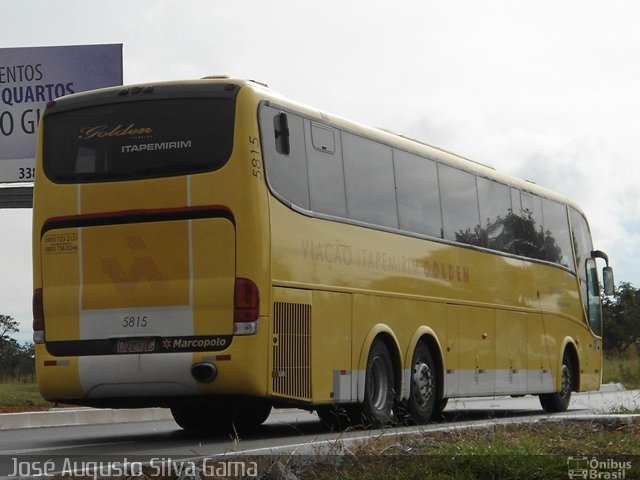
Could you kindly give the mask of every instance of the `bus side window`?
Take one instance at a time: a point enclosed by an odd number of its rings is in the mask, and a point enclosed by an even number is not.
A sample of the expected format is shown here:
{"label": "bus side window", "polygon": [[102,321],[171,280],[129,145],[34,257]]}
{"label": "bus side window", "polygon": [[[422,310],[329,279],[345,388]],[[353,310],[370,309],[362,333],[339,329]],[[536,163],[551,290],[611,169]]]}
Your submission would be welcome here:
{"label": "bus side window", "polygon": [[598,275],[596,261],[592,258],[588,258],[586,262],[587,288],[587,298],[589,323],[594,333],[600,337],[602,334],[601,303]]}
{"label": "bus side window", "polygon": [[340,131],[305,120],[306,150],[309,180],[310,210],[343,218],[347,218],[346,196]]}
{"label": "bus side window", "polygon": [[532,195],[524,192],[520,192],[521,207],[521,211],[523,215],[528,215],[528,219],[532,219],[534,210],[533,207],[533,199]]}
{"label": "bus side window", "polygon": [[438,171],[443,221],[443,230],[445,239],[462,243],[474,245],[479,243],[477,234],[480,224],[477,188],[475,175],[465,171],[442,164],[438,164]]}
{"label": "bus side window", "polygon": [[576,271],[578,276],[583,304],[586,313],[588,316],[590,312],[589,297],[589,285],[587,261],[591,255],[593,245],[587,221],[579,212],[570,207],[570,218],[572,237],[574,247]]}
{"label": "bus side window", "polygon": [[280,111],[270,106],[262,104],[259,113],[266,178],[271,189],[286,203],[300,207],[309,210],[309,197],[305,138],[303,118],[297,115]]}
{"label": "bus side window", "polygon": [[[546,260],[544,241],[544,231],[542,213],[542,198],[516,189],[512,189],[513,213],[511,220],[513,231],[513,241],[510,247],[510,252],[533,259]],[[520,205],[518,209],[518,202]]]}
{"label": "bus side window", "polygon": [[509,217],[512,209],[512,203],[511,192],[509,187],[500,183],[481,177],[477,177],[477,181],[480,216],[480,241],[478,245],[499,251],[508,251],[513,242],[512,235],[512,228],[508,228],[510,219]]}
{"label": "bus side window", "polygon": [[571,242],[568,219],[567,210],[566,206],[554,201],[547,199],[542,199],[543,203],[544,237],[545,260],[563,265],[575,272],[575,268],[572,257]]}
{"label": "bus side window", "polygon": [[283,155],[290,155],[289,131],[287,113],[281,112],[274,116],[274,127],[275,143],[277,152]]}
{"label": "bus side window", "polygon": [[398,228],[397,204],[394,178],[392,150],[388,145],[342,131],[341,135],[348,215],[351,219],[385,227]]}
{"label": "bus side window", "polygon": [[332,154],[335,152],[335,138],[333,130],[311,122],[311,134],[313,147],[317,150],[325,153]]}
{"label": "bus side window", "polygon": [[436,162],[432,160],[399,150],[393,149],[395,176],[399,216],[399,227],[403,230],[442,238],[442,220]]}

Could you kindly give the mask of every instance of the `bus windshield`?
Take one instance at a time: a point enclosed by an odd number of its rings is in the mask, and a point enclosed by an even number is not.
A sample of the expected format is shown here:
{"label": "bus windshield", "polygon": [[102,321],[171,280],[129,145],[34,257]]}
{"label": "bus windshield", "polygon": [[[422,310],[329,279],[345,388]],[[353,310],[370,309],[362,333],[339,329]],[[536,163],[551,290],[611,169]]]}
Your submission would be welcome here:
{"label": "bus windshield", "polygon": [[44,141],[43,167],[48,178],[57,183],[75,183],[131,180],[198,173],[217,170],[227,162],[232,150],[235,101],[229,98],[180,98],[172,99],[108,104],[73,110],[67,110],[47,116],[46,120],[47,126]]}

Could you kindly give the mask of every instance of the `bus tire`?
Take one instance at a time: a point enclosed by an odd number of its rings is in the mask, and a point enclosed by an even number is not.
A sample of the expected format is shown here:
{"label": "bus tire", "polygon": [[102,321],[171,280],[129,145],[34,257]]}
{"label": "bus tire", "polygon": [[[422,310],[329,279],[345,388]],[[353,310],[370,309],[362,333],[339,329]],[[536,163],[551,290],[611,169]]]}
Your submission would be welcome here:
{"label": "bus tire", "polygon": [[175,422],[183,429],[190,432],[194,432],[205,433],[214,431],[225,430],[229,425],[228,421],[223,424],[220,420],[224,420],[221,415],[216,415],[214,410],[209,405],[199,403],[195,404],[182,404],[170,407],[170,409]]}
{"label": "bus tire", "polygon": [[419,425],[428,423],[439,408],[441,403],[438,398],[438,377],[436,369],[436,365],[429,349],[424,343],[418,343],[414,352],[412,363],[410,391],[409,397],[407,403],[407,409],[411,418],[414,423]]}
{"label": "bus tire", "polygon": [[382,340],[376,339],[372,345],[368,357],[366,366],[364,399],[362,407],[362,412],[365,426],[373,428],[379,428],[392,422],[395,387],[395,379],[392,359],[388,349]]}
{"label": "bus tire", "polygon": [[440,418],[443,416],[443,412],[447,406],[449,401],[448,398],[442,398],[436,403],[432,417],[433,418],[437,417]]}
{"label": "bus tire", "polygon": [[215,397],[202,402],[172,406],[171,411],[173,418],[180,427],[188,431],[207,433],[222,432],[231,432],[235,430],[246,430],[255,428],[264,423],[270,414],[272,406],[267,400],[261,398],[247,397]]}
{"label": "bus tire", "polygon": [[545,412],[550,413],[555,413],[567,411],[571,398],[571,394],[574,383],[574,368],[569,354],[566,351],[563,356],[562,368],[561,373],[562,377],[561,382],[561,391],[549,394],[542,394],[539,396],[540,402]]}
{"label": "bus tire", "polygon": [[234,401],[235,405],[230,409],[233,413],[233,422],[236,427],[242,429],[252,429],[261,425],[266,421],[270,414],[272,409],[271,403],[264,398],[256,397],[241,397]]}

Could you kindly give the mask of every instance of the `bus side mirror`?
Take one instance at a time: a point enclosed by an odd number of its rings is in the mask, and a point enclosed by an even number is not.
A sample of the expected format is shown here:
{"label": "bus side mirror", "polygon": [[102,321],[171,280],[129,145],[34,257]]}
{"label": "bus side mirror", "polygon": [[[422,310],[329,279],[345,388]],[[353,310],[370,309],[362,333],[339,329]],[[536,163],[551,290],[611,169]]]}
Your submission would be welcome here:
{"label": "bus side mirror", "polygon": [[605,260],[607,266],[603,268],[603,283],[605,295],[610,296],[614,296],[614,282],[613,269],[609,265],[609,259],[606,253],[599,250],[595,250],[591,252],[591,258],[599,258]]}
{"label": "bus side mirror", "polygon": [[614,279],[613,270],[611,266],[607,266],[603,268],[603,281],[604,291],[605,295],[610,296],[614,296]]}

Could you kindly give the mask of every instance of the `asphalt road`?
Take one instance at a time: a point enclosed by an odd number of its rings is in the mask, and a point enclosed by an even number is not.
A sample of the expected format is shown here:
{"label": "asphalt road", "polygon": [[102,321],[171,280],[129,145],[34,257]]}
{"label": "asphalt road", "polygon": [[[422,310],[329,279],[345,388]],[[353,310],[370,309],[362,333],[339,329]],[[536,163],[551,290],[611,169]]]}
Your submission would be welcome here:
{"label": "asphalt road", "polygon": [[[173,460],[219,456],[226,454],[266,454],[281,451],[311,454],[344,449],[353,440],[364,439],[369,436],[419,434],[433,430],[464,428],[470,425],[523,422],[531,422],[550,417],[542,412],[537,397],[499,398],[451,400],[440,421],[426,426],[389,428],[384,430],[355,430],[350,432],[334,433],[328,431],[314,414],[303,411],[274,411],[265,424],[255,431],[232,435],[225,434],[197,435],[183,431],[171,420],[138,422],[98,425],[85,425],[7,430],[0,432],[0,478],[15,478],[8,475],[15,470],[16,463],[25,462],[24,469],[33,468],[34,463],[52,459],[58,463],[67,458],[113,461],[122,458],[149,462],[152,458]],[[574,395],[568,412],[551,416],[559,420],[568,416],[591,416],[640,409],[640,391],[596,392]]]}

